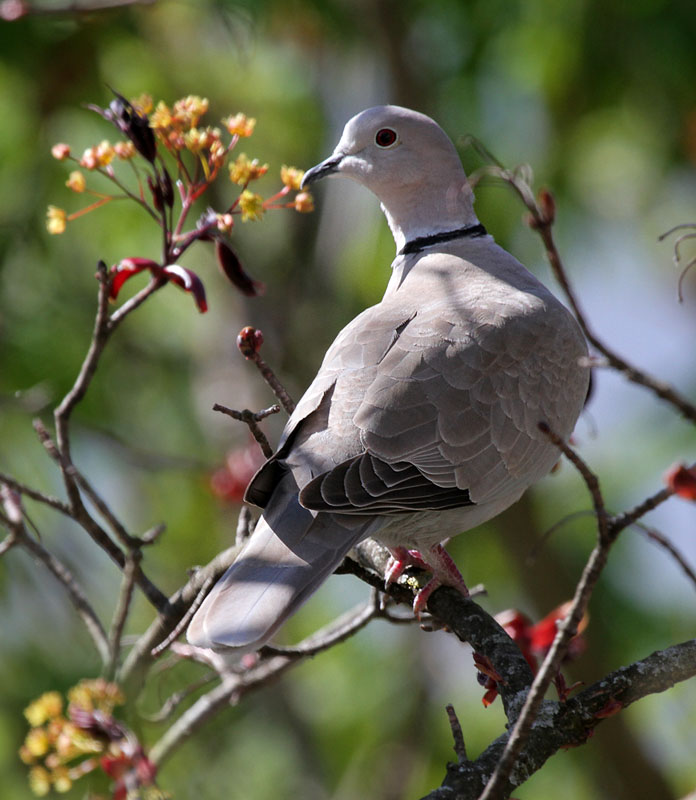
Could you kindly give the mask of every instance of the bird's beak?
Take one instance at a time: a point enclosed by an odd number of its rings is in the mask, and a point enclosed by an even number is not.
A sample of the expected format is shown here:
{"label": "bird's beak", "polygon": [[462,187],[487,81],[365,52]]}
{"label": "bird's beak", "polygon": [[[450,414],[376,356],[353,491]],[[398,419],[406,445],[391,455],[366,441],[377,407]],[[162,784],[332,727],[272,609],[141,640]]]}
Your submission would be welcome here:
{"label": "bird's beak", "polygon": [[302,189],[329,175],[336,173],[343,158],[343,154],[332,154],[332,155],[307,171],[304,175],[301,184]]}

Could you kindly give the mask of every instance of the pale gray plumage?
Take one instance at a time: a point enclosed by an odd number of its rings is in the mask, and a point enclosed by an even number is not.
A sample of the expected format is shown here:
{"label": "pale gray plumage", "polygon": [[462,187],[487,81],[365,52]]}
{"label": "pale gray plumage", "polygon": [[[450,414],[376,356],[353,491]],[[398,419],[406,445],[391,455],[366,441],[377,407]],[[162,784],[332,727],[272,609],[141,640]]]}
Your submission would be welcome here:
{"label": "pale gray plumage", "polygon": [[[560,454],[538,427],[542,420],[564,439],[571,434],[587,393],[589,371],[581,362],[587,348],[574,318],[530,272],[486,235],[474,213],[471,192],[454,146],[437,124],[424,115],[393,105],[366,110],[349,121],[333,155],[305,175],[305,185],[329,174],[343,174],[360,182],[379,197],[399,250],[384,299],[355,318],[332,343],[318,373],[288,422],[275,455],[258,471],[247,492],[247,500],[264,508],[263,516],[239,556],[205,600],[189,627],[188,640],[202,647],[258,649],[333,570],[355,543],[370,535],[390,547],[414,548],[424,553],[447,538],[484,522],[514,503],[528,486],[549,472]],[[417,243],[416,239],[455,232],[447,241]]]}

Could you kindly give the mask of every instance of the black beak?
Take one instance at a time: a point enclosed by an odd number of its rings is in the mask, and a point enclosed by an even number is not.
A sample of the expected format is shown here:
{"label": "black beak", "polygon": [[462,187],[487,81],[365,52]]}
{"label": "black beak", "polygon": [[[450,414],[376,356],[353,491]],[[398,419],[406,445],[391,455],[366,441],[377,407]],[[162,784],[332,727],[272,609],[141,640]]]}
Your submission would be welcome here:
{"label": "black beak", "polygon": [[344,155],[332,155],[307,171],[304,175],[301,184],[302,189],[329,175],[336,173]]}

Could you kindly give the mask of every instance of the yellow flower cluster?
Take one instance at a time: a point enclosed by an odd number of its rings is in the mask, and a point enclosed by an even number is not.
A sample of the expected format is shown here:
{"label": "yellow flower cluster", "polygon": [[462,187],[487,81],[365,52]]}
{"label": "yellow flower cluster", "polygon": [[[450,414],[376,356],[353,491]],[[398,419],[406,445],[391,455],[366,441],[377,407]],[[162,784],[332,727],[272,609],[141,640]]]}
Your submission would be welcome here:
{"label": "yellow flower cluster", "polygon": [[150,126],[157,131],[164,131],[170,127],[181,131],[196,127],[201,118],[208,111],[209,101],[193,94],[176,101],[171,109],[163,100],[159,102],[150,117]]}
{"label": "yellow flower cluster", "polygon": [[241,194],[239,200],[239,206],[242,213],[242,221],[254,220],[258,220],[262,219],[264,212],[263,198],[258,194],[254,193],[246,188]]}
{"label": "yellow flower cluster", "polygon": [[222,122],[230,134],[245,138],[251,136],[254,130],[256,123],[256,119],[248,117],[244,114],[240,112],[235,115],[231,115],[223,119]]}
{"label": "yellow flower cluster", "polygon": [[[99,171],[111,179],[123,194],[124,184],[115,176],[113,161],[137,159],[141,156],[152,166],[156,155],[152,132],[175,160],[181,197],[188,196],[190,201],[197,200],[216,178],[240,138],[252,136],[257,121],[241,112],[222,118],[223,128],[202,125],[201,120],[210,108],[208,99],[195,95],[186,96],[169,105],[161,100],[155,105],[151,96],[144,94],[130,101],[118,96],[125,116],[116,120],[113,109],[95,109],[106,119],[116,123],[129,139],[112,144],[106,139],[86,149],[78,159],[67,143],[57,143],[50,149],[54,158],[61,161],[71,160],[87,171]],[[240,212],[244,221],[261,219],[267,209],[292,208],[301,213],[314,211],[313,197],[300,189],[304,172],[293,166],[283,165],[279,173],[284,188],[265,200],[259,195],[246,190],[249,183],[263,176],[268,170],[268,165],[241,153],[228,165],[230,181],[242,188],[242,194],[217,220],[218,230],[228,233],[232,230],[232,215]],[[86,207],[69,214],[57,206],[48,206],[46,224],[50,234],[60,234],[65,231],[67,222],[92,211],[118,196],[98,193],[88,188],[86,175],[81,170],[72,170],[65,184],[72,192],[94,194],[98,199]],[[150,184],[152,177],[147,178],[152,198],[147,193],[138,166],[134,165],[140,192],[124,192],[145,206],[161,204],[163,187],[159,186],[159,196]],[[195,169],[191,170],[182,159],[182,151],[189,151],[196,159]],[[170,199],[172,179],[167,171]],[[159,159],[164,155],[160,146]]]}
{"label": "yellow flower cluster", "polygon": [[61,234],[65,231],[67,223],[67,213],[62,209],[53,205],[49,205],[47,211],[47,217],[46,224],[48,232],[52,235],[56,235]]}
{"label": "yellow flower cluster", "polygon": [[125,698],[119,686],[102,678],[83,680],[68,691],[68,699],[71,704],[87,711],[98,710],[106,714],[111,714],[115,707],[125,703]]}
{"label": "yellow flower cluster", "polygon": [[100,144],[85,150],[79,163],[83,167],[89,170],[94,170],[101,167],[104,167],[110,164],[116,154],[114,148],[107,140],[103,140]]}
{"label": "yellow flower cluster", "polygon": [[292,166],[282,165],[280,173],[281,180],[285,186],[294,191],[299,191],[301,187],[301,182],[304,175],[304,171]]}
{"label": "yellow flower cluster", "polygon": [[84,174],[78,170],[76,170],[71,172],[66,182],[66,186],[76,193],[83,193],[86,187],[86,180]]}
{"label": "yellow flower cluster", "polygon": [[300,213],[310,213],[314,211],[314,203],[312,195],[308,192],[305,191],[297,194],[294,200],[294,209]]}
{"label": "yellow flower cluster", "polygon": [[244,186],[251,181],[259,178],[267,172],[268,168],[267,164],[260,164],[258,159],[251,160],[242,152],[234,162],[229,165],[230,180],[239,185]]}
{"label": "yellow flower cluster", "polygon": [[192,94],[176,101],[171,108],[164,101],[159,102],[149,117],[150,126],[166,145],[176,150],[188,149],[197,153],[209,148],[214,141],[219,141],[219,131],[209,128],[202,131],[197,130],[201,118],[207,112],[209,105],[209,100]]}
{"label": "yellow flower cluster", "polygon": [[123,141],[121,142],[117,142],[114,146],[114,150],[117,157],[122,160],[128,160],[134,157],[136,153],[135,145],[130,141]]}
{"label": "yellow flower cluster", "polygon": [[[32,792],[38,796],[46,795],[52,789],[60,793],[69,791],[75,778],[82,774],[80,767],[71,768],[69,763],[78,758],[88,757],[104,752],[105,744],[82,729],[64,715],[64,700],[58,692],[52,691],[41,695],[25,709],[24,714],[31,727],[19,752],[21,760],[32,768],[29,773],[29,782]],[[86,711],[98,710],[110,715],[115,706],[124,703],[124,697],[119,687],[102,679],[82,681],[68,692],[68,700],[71,705]]]}

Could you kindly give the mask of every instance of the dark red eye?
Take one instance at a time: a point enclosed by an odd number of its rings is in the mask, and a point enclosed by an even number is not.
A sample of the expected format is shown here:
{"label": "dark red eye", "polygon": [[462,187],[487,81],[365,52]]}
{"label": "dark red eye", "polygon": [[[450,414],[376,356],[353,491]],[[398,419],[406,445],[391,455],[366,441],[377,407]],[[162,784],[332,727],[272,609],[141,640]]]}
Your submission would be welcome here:
{"label": "dark red eye", "polygon": [[385,148],[390,146],[395,143],[397,136],[396,132],[394,130],[387,128],[383,128],[378,131],[375,137],[375,141],[378,146]]}

